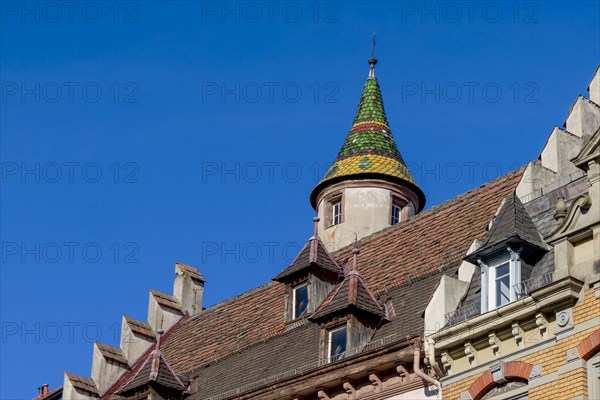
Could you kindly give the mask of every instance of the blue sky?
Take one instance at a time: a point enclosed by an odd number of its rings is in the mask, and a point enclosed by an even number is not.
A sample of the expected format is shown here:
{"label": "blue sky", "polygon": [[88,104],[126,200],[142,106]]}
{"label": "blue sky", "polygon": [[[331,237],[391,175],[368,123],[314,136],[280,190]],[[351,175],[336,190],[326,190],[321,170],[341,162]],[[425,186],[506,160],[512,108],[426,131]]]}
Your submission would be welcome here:
{"label": "blue sky", "polygon": [[461,2],[234,2],[167,1],[46,3],[5,1],[0,3],[1,131],[1,322],[0,399],[31,399],[41,383],[60,386],[64,369],[89,377],[93,339],[116,345],[123,312],[145,321],[149,288],[171,292],[175,260],[198,266],[206,278],[205,305],[211,305],[266,282],[288,264],[311,233],[313,212],[307,199],[310,191],[335,157],[350,127],[368,70],[372,31],[377,31],[377,70],[389,121],[400,150],[427,197],[429,208],[536,158],[553,126],[562,126],[574,98],[585,91],[599,61],[600,6],[597,1],[480,2],[470,7]]}

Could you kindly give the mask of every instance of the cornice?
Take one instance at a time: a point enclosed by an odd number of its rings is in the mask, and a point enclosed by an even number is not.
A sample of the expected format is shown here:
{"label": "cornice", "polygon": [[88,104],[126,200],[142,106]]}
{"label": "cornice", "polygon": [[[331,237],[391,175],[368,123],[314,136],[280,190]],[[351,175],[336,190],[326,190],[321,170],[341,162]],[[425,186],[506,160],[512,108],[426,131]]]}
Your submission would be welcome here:
{"label": "cornice", "polygon": [[541,310],[545,309],[552,310],[563,305],[571,304],[577,300],[584,283],[572,277],[568,276],[532,292],[526,297],[471,319],[460,324],[440,331],[430,336],[434,340],[436,350],[449,349],[460,346],[467,340],[474,340],[475,338],[487,336],[490,331],[509,327],[513,321],[533,317]]}

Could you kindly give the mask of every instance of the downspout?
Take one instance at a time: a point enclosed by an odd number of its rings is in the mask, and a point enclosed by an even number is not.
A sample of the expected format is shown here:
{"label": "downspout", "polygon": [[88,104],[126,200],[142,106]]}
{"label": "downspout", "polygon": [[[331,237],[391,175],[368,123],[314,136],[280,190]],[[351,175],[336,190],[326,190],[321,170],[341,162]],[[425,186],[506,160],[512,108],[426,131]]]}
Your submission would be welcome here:
{"label": "downspout", "polygon": [[440,378],[444,376],[443,372],[437,362],[435,356],[435,342],[433,338],[429,338],[428,341],[428,351],[427,358],[425,358],[426,365],[428,360],[428,365],[430,365],[436,375],[436,376]]}
{"label": "downspout", "polygon": [[415,344],[414,353],[414,364],[413,369],[416,375],[425,381],[431,384],[436,386],[438,389],[437,398],[440,400],[442,399],[442,387],[440,382],[423,372],[420,368],[421,348],[421,344],[420,339],[417,339]]}

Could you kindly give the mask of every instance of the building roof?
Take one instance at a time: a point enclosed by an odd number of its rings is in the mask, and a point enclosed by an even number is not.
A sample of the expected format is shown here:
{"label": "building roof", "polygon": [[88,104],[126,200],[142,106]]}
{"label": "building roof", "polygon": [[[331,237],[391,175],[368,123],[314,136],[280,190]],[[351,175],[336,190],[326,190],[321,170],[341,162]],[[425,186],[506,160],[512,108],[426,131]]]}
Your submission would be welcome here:
{"label": "building roof", "polygon": [[83,377],[69,372],[65,372],[66,377],[67,377],[75,389],[87,392],[97,396],[98,394],[98,390],[93,380],[90,378]]}
{"label": "building roof", "polygon": [[166,307],[179,312],[182,310],[180,302],[175,297],[163,292],[154,289],[150,289],[151,294],[160,306]]}
{"label": "building roof", "polygon": [[153,384],[166,388],[177,390],[181,392],[187,391],[188,379],[177,375],[172,369],[164,358],[160,349],[155,349],[138,372],[134,375],[132,379],[123,386],[118,392],[121,394],[147,386]]}
{"label": "building roof", "polygon": [[[543,240],[538,238],[539,234],[546,235],[551,232],[558,222],[554,219],[555,206],[558,196],[567,196],[567,205],[570,206],[574,198],[587,191],[586,178],[581,178],[524,204],[519,201],[519,214],[525,213],[520,218],[521,222],[515,222],[516,226],[521,223],[525,226],[529,226],[529,221],[534,226],[526,228],[522,227],[518,230],[532,230],[539,232],[537,236],[533,236],[528,240],[538,239],[545,246]],[[521,278],[527,291],[535,290],[552,282],[552,274],[554,270],[554,250],[552,249],[534,260],[530,266],[522,260],[523,265]],[[467,292],[456,310],[450,313],[451,317],[450,326],[481,314],[481,274],[474,272]],[[490,230],[486,238],[492,238],[497,237],[501,238],[507,236],[499,232],[512,230],[500,226],[500,220],[503,210],[511,208],[509,201],[514,195],[511,194],[500,210],[496,218],[497,222]],[[523,223],[523,219],[529,219],[528,223]],[[470,261],[474,261],[472,257],[467,257]],[[494,229],[497,225],[499,229]],[[515,196],[516,201],[519,198]],[[471,254],[477,254],[477,251]]]}
{"label": "building roof", "polygon": [[[472,241],[485,235],[485,227],[496,211],[501,200],[514,190],[522,175],[521,168],[421,213],[407,220],[359,241],[362,262],[361,273],[370,289],[384,301],[391,298],[398,317],[375,332],[372,340],[379,340],[388,335],[401,334],[403,339],[421,334],[423,327],[421,315],[441,273],[453,273],[460,264]],[[235,359],[238,366],[255,358],[252,354],[260,353],[264,368],[253,369],[253,374],[244,376],[236,371],[228,388],[244,383],[245,379],[258,381],[267,375],[286,372],[280,369],[295,367],[290,363],[281,363],[276,359],[290,358],[299,364],[312,362],[318,358],[318,342],[308,346],[296,346],[300,341],[292,340],[300,329],[317,329],[312,327],[293,329],[284,319],[286,285],[273,281],[206,309],[184,322],[164,343],[162,350],[176,372],[199,378],[199,390],[204,396],[217,394],[218,387],[202,389],[202,382],[206,376],[223,376],[228,373],[225,366]],[[340,266],[351,257],[352,246],[349,246],[331,254]],[[287,343],[286,357],[274,350],[280,341]],[[311,321],[306,326],[315,326]]]}
{"label": "building roof", "polygon": [[95,343],[97,347],[100,352],[104,357],[113,361],[124,365],[128,365],[127,360],[122,350],[118,347],[113,346],[96,341]]}
{"label": "building roof", "polygon": [[332,292],[328,297],[311,316],[310,319],[315,321],[342,312],[347,312],[356,311],[376,317],[383,318],[385,313],[383,308],[372,292],[368,289],[367,285],[357,269],[356,264],[356,254],[359,249],[354,249],[355,254],[354,265],[346,275],[344,279]]}
{"label": "building roof", "polygon": [[188,265],[181,262],[176,262],[176,265],[183,274],[187,275],[193,279],[203,283],[207,282],[201,273],[198,269]]}
{"label": "building roof", "polygon": [[506,197],[497,215],[493,220],[490,228],[480,248],[467,257],[471,261],[482,255],[497,251],[505,251],[505,247],[514,243],[521,244],[525,244],[533,248],[544,251],[548,249],[539,232],[518,196],[514,192]]}
{"label": "building roof", "polygon": [[399,151],[389,126],[384,108],[380,87],[375,76],[371,74],[365,83],[354,121],[345,141],[335,160],[323,178],[315,187],[310,196],[311,205],[315,208],[318,195],[328,185],[347,179],[365,179],[378,178],[396,182],[411,189],[420,198],[417,212],[423,209],[425,202],[425,196],[410,173]]}
{"label": "building roof", "polygon": [[135,319],[125,314],[123,317],[132,331],[137,334],[144,336],[148,338],[154,339],[155,335],[149,323]]}
{"label": "building roof", "polygon": [[327,274],[331,274],[336,277],[342,274],[342,270],[336,262],[332,258],[322,241],[316,233],[310,238],[290,265],[276,276],[272,279],[278,281],[283,281],[301,272],[309,269],[320,270]]}

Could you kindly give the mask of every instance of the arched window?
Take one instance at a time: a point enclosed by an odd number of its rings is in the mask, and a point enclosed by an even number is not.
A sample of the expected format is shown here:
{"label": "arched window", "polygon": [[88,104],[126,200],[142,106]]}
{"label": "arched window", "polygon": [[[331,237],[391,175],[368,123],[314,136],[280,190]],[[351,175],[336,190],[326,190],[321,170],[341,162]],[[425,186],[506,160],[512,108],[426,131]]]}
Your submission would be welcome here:
{"label": "arched window", "polygon": [[469,387],[468,392],[473,400],[491,400],[496,398],[500,398],[508,400],[523,400],[528,398],[527,389],[527,385],[529,377],[533,368],[533,364],[517,361],[501,362],[491,367],[490,370],[484,373]]}

